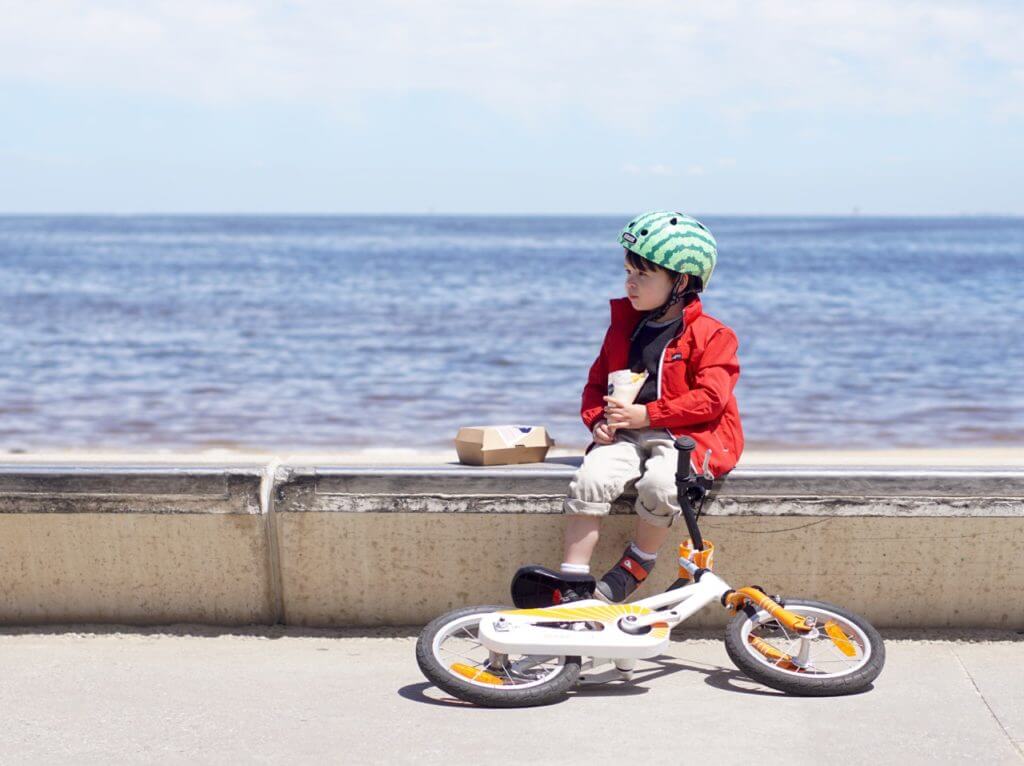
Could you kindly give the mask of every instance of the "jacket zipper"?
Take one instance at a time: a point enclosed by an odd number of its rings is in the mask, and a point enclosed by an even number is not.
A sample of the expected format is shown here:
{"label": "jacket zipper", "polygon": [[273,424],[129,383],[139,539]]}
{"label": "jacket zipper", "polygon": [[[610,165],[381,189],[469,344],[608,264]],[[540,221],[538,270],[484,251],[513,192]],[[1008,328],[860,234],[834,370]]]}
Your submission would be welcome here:
{"label": "jacket zipper", "polygon": [[[660,356],[658,369],[656,389],[656,397],[659,401],[661,398],[661,393],[662,371],[665,355],[668,349],[667,350],[668,343],[662,351]],[[675,439],[675,435],[671,429],[667,428],[665,430]],[[670,344],[678,336],[675,336],[669,340]]]}
{"label": "jacket zipper", "polygon": [[681,327],[681,331],[676,333],[666,344],[662,351],[659,360],[657,379],[656,392],[657,399],[661,399],[661,387],[662,371],[665,355],[668,350],[668,345],[681,336],[685,331],[685,314],[682,318]]}
{"label": "jacket zipper", "polygon": [[665,353],[667,349],[667,345],[665,350],[663,348],[659,361],[657,381],[656,390],[656,398],[659,399],[661,398],[661,386],[662,368],[664,360]]}
{"label": "jacket zipper", "polygon": [[[661,386],[662,370],[664,359],[668,344],[666,346],[663,350],[659,360],[657,384],[656,389],[657,399],[661,399]],[[699,470],[696,466],[693,459],[696,455],[691,455],[691,470],[699,474]],[[677,438],[671,429],[665,427],[665,429],[673,439]],[[678,337],[678,335],[669,340],[669,344]]]}

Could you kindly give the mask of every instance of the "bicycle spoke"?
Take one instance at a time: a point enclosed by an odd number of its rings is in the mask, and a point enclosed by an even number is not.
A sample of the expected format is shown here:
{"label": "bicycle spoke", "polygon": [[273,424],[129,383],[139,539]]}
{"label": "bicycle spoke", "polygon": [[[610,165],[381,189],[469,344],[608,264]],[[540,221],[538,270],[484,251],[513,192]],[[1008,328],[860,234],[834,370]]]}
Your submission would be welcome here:
{"label": "bicycle spoke", "polygon": [[[815,675],[828,675],[853,671],[865,662],[866,649],[855,628],[834,615],[827,615],[826,619],[831,619],[843,630],[855,647],[855,655],[851,657],[840,651],[828,635],[822,632],[816,639],[810,639],[807,665],[799,670],[795,670],[784,667],[782,658],[774,660],[751,648],[752,652],[765,664],[787,672]],[[803,634],[791,632],[779,621],[767,618],[764,622],[752,624],[748,635],[758,639],[777,651],[792,658],[798,657]],[[797,606],[793,611],[804,616]]]}
{"label": "bicycle spoke", "polygon": [[839,663],[847,667],[852,667],[862,660],[863,656],[863,651],[854,657],[849,657],[841,653],[830,640],[825,648],[828,653],[832,655],[831,657],[827,656],[823,659],[819,658],[818,663]]}
{"label": "bicycle spoke", "polygon": [[556,658],[554,656],[548,657],[537,657],[531,656],[511,664],[517,673],[518,672],[549,662],[553,662]]}
{"label": "bicycle spoke", "polygon": [[442,649],[446,652],[453,655],[458,658],[464,660],[469,663],[476,667],[483,665],[487,660],[482,660],[480,661],[474,660],[464,655],[454,651],[450,649]]}
{"label": "bicycle spoke", "polygon": [[[458,643],[454,645],[464,651],[472,651],[478,649],[484,649],[483,645],[478,643],[465,648],[460,644]],[[465,643],[465,639],[457,639],[459,640]]]}
{"label": "bicycle spoke", "polygon": [[515,680],[512,675],[507,665],[503,665],[502,668],[504,671],[506,676],[513,685],[515,684]]}

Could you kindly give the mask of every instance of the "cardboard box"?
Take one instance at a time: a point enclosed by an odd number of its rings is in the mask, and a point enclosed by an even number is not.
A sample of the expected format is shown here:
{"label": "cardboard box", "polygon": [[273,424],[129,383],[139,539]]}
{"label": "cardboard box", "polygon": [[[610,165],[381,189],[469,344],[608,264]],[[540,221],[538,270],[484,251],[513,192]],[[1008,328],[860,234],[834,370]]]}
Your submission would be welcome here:
{"label": "cardboard box", "polygon": [[454,440],[460,463],[486,466],[543,462],[549,449],[554,443],[543,426],[497,425],[499,426],[484,426],[462,427]]}

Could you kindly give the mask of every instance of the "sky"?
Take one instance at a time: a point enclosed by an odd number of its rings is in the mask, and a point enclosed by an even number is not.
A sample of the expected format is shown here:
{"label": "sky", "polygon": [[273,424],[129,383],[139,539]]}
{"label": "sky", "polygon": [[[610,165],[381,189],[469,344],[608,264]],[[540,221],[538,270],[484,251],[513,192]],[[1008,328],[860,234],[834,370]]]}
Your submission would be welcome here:
{"label": "sky", "polygon": [[412,2],[230,2],[225,0],[0,2],[0,213],[322,213],[621,214],[651,208],[685,209],[698,214],[1024,214],[1024,4],[1017,2],[678,1]]}

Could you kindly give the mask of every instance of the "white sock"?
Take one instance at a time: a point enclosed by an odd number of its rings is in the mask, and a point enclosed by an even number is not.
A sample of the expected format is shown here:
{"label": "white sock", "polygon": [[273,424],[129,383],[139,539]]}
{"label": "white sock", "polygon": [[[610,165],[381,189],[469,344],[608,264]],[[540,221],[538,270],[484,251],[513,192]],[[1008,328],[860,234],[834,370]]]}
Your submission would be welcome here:
{"label": "white sock", "polygon": [[590,567],[586,564],[575,564],[564,562],[560,565],[561,572],[569,574],[590,574]]}
{"label": "white sock", "polygon": [[638,558],[644,561],[654,561],[657,557],[657,552],[653,553],[648,553],[643,551],[638,548],[635,542],[630,542],[630,549],[636,556]]}

